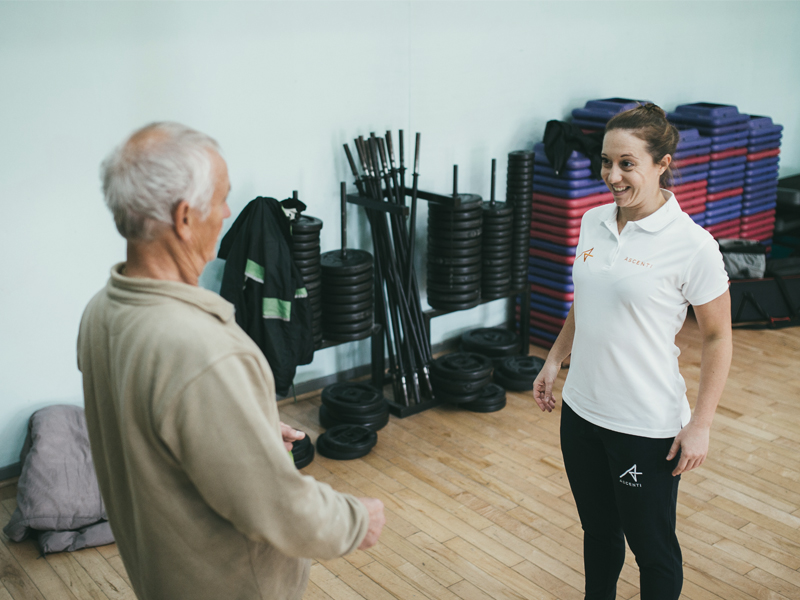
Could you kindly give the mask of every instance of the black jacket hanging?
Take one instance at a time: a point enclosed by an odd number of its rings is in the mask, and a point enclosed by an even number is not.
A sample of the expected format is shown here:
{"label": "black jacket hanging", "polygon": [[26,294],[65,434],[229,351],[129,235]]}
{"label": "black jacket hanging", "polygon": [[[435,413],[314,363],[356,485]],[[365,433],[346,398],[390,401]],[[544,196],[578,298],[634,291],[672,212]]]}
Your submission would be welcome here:
{"label": "black jacket hanging", "polygon": [[600,178],[602,147],[604,132],[598,132],[586,134],[577,125],[556,120],[551,120],[546,125],[544,136],[545,155],[558,176],[565,169],[567,161],[571,153],[576,150],[583,153],[591,162],[591,169],[593,177]]}
{"label": "black jacket hanging", "polygon": [[218,256],[226,261],[220,295],[235,305],[237,322],[262,350],[273,372],[277,394],[286,395],[293,380],[297,366],[310,363],[313,359],[314,347],[311,322],[311,311],[302,275],[292,260],[290,224],[278,201],[273,198],[257,197],[244,208],[222,240]]}

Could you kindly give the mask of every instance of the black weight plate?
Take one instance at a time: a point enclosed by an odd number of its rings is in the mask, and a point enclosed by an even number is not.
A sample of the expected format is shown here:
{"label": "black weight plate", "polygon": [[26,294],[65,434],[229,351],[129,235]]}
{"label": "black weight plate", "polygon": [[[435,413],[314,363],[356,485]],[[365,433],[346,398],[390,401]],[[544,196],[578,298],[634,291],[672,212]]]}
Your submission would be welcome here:
{"label": "black weight plate", "polygon": [[481,285],[480,281],[456,284],[444,283],[437,281],[427,281],[427,290],[434,293],[434,295],[440,295],[463,294],[479,292]]}
{"label": "black weight plate", "polygon": [[509,176],[506,188],[507,192],[524,192],[532,189],[533,182],[533,178],[521,176],[513,177]]}
{"label": "black weight plate", "polygon": [[448,240],[433,238],[429,235],[427,240],[429,248],[458,249],[480,248],[483,242],[481,237],[477,237],[473,239],[457,240]]}
{"label": "black weight plate", "polygon": [[511,269],[512,260],[510,255],[506,257],[497,259],[491,258],[485,258],[482,262],[484,273],[499,272],[503,272]]}
{"label": "black weight plate", "polygon": [[310,242],[297,242],[293,238],[292,249],[295,254],[299,252],[305,252],[321,248],[320,247],[320,243],[318,239]]}
{"label": "black weight plate", "polygon": [[315,456],[315,450],[313,445],[310,445],[308,450],[303,455],[299,457],[295,457],[293,451],[293,456],[295,467],[299,470],[304,468],[310,464],[313,460]]}
{"label": "black weight plate", "polygon": [[543,366],[545,361],[543,359],[533,356],[513,356],[505,359],[498,365],[498,369],[505,377],[524,381],[527,380],[533,381],[536,377]]}
{"label": "black weight plate", "polygon": [[483,229],[484,237],[491,235],[491,236],[498,237],[506,233],[510,233],[513,229],[514,224],[513,219],[509,219],[507,222],[494,224],[490,222],[484,223]]}
{"label": "black weight plate", "polygon": [[348,382],[341,382],[329,385],[324,388],[321,395],[321,402],[330,408],[334,413],[343,415],[372,414],[389,408],[381,391],[366,383]]}
{"label": "black weight plate", "polygon": [[332,275],[322,272],[322,278],[324,282],[334,285],[354,285],[373,280],[374,278],[374,274],[371,269],[356,275]]}
{"label": "black weight plate", "polygon": [[534,152],[529,150],[516,150],[508,153],[508,162],[516,161],[520,161],[533,162],[534,158]]}
{"label": "black weight plate", "polygon": [[430,277],[432,274],[445,276],[450,275],[468,275],[480,273],[482,268],[480,263],[477,264],[461,266],[447,265],[427,264],[427,271]]}
{"label": "black weight plate", "polygon": [[502,400],[494,404],[482,404],[480,400],[470,403],[466,403],[459,406],[461,408],[477,413],[487,413],[496,412],[503,409],[507,405],[507,401],[504,397]]}
{"label": "black weight plate", "polygon": [[506,203],[497,201],[493,206],[491,203],[485,203],[482,207],[484,221],[491,219],[495,219],[507,217],[512,211],[512,207]]}
{"label": "black weight plate", "polygon": [[298,243],[302,244],[306,243],[319,242],[320,236],[318,232],[311,233],[292,233],[292,240],[294,245]]}
{"label": "black weight plate", "polygon": [[323,305],[330,305],[335,304],[340,305],[344,304],[349,305],[356,304],[373,299],[373,293],[371,288],[363,292],[352,294],[337,294],[335,288],[329,288],[325,286],[323,288]]}
{"label": "black weight plate", "polygon": [[319,256],[311,259],[299,260],[294,261],[295,264],[302,273],[306,268],[311,269],[319,268],[320,261]]}
{"label": "black weight plate", "polygon": [[508,284],[512,278],[510,270],[511,269],[506,268],[495,271],[486,270],[482,275],[482,286],[487,287],[499,287]]}
{"label": "black weight plate", "polygon": [[361,311],[348,313],[339,313],[325,314],[321,317],[324,324],[329,324],[333,325],[349,323],[362,322],[367,320],[371,321],[373,317],[373,310],[372,308]]}
{"label": "black weight plate", "polygon": [[457,393],[455,394],[447,392],[443,390],[435,390],[434,393],[436,399],[449,404],[461,404],[475,401],[479,399],[482,392],[478,391],[470,393]]}
{"label": "black weight plate", "polygon": [[431,218],[429,215],[428,224],[430,226],[437,227],[441,229],[454,230],[473,229],[481,227],[483,222],[482,218],[454,221],[442,219]]}
{"label": "black weight plate", "polygon": [[429,273],[428,282],[428,286],[432,282],[439,284],[463,284],[479,282],[481,281],[481,273],[480,271],[476,273],[467,275],[446,275],[436,274],[434,275]]}
{"label": "black weight plate", "polygon": [[366,456],[377,443],[377,434],[370,429],[359,425],[345,424],[347,425],[338,425],[329,429],[317,438],[317,451],[325,457],[337,460],[348,460]]}
{"label": "black weight plate", "polygon": [[528,391],[532,391],[533,379],[529,380],[524,380],[512,379],[505,376],[500,371],[495,371],[494,376],[494,381],[508,391],[515,391],[519,392]]}
{"label": "black weight plate", "polygon": [[506,393],[504,389],[496,384],[490,383],[481,389],[481,397],[472,404],[476,405],[485,404],[491,405],[500,403],[506,399]]}
{"label": "black weight plate", "polygon": [[371,314],[370,316],[359,321],[346,323],[332,323],[323,317],[322,326],[323,331],[326,335],[330,333],[337,334],[346,334],[355,333],[371,329],[373,325],[373,320]]}
{"label": "black weight plate", "polygon": [[448,230],[430,226],[428,229],[428,239],[451,240],[456,240],[480,238],[482,235],[482,230],[480,227],[471,229],[459,230]]}
{"label": "black weight plate", "polygon": [[460,293],[452,293],[440,292],[432,290],[429,290],[427,295],[429,300],[437,301],[458,303],[463,302],[468,302],[480,298],[480,286],[476,286],[475,291]]}
{"label": "black weight plate", "polygon": [[497,258],[512,254],[512,245],[510,240],[499,244],[490,244],[485,246],[482,250],[482,255],[486,258]]}
{"label": "black weight plate", "polygon": [[293,234],[307,234],[320,231],[323,226],[323,222],[318,218],[308,215],[301,215],[291,223],[291,229]]}
{"label": "black weight plate", "polygon": [[348,249],[346,255],[342,257],[342,250],[336,250],[323,253],[320,258],[320,263],[323,269],[323,272],[329,276],[344,275],[355,275],[371,270],[373,263],[373,258],[371,254],[363,250],[355,249]]}
{"label": "black weight plate", "polygon": [[435,359],[432,363],[432,369],[440,377],[444,379],[453,380],[457,379],[474,381],[484,379],[491,374],[493,366],[491,360],[487,357],[477,353],[466,353],[461,352],[447,354]]}
{"label": "black weight plate", "polygon": [[355,304],[329,304],[323,303],[323,308],[326,315],[340,314],[345,313],[350,314],[367,310],[372,308],[373,304],[372,298]]}
{"label": "black weight plate", "polygon": [[482,297],[481,295],[482,300],[488,301],[493,300],[505,298],[509,297],[511,294],[511,289],[509,288],[505,290],[500,292],[490,292],[492,293],[482,291]]}
{"label": "black weight plate", "polygon": [[441,378],[434,372],[431,376],[431,381],[436,395],[440,391],[448,394],[455,395],[467,395],[479,392],[488,384],[491,382],[491,375],[479,380],[467,381],[460,379],[452,380]]}
{"label": "black weight plate", "polygon": [[301,270],[302,277],[303,276],[304,283],[315,282],[319,281],[321,285],[321,268],[315,268],[317,269],[307,270],[307,273],[303,273]]}
{"label": "black weight plate", "polygon": [[514,332],[503,328],[496,327],[492,328],[479,328],[470,330],[463,333],[461,337],[461,344],[470,351],[475,352],[489,356],[496,356],[500,353],[507,353],[512,351],[516,351],[519,345],[519,336]]}
{"label": "black weight plate", "polygon": [[340,285],[333,283],[328,280],[322,282],[327,292],[338,295],[359,294],[373,289],[373,284],[372,277],[366,281],[353,285]]}
{"label": "black weight plate", "polygon": [[467,302],[448,302],[436,300],[428,300],[428,304],[433,308],[445,311],[456,311],[465,310],[476,307],[480,304],[480,298]]}
{"label": "black weight plate", "polygon": [[460,267],[477,264],[480,264],[480,254],[473,257],[463,258],[439,256],[429,254],[427,260],[429,265],[442,265]]}
{"label": "black weight plate", "polygon": [[313,446],[309,437],[307,433],[302,439],[294,441],[292,444],[292,451],[293,455],[303,455]]}
{"label": "black weight plate", "polygon": [[514,215],[513,213],[508,216],[501,219],[488,219],[484,220],[483,227],[484,231],[501,231],[509,229],[513,226],[514,220]]}
{"label": "black weight plate", "polygon": [[465,210],[448,210],[439,208],[434,205],[429,205],[428,219],[446,223],[457,221],[472,220],[482,218],[483,212],[480,207],[475,206]]}
{"label": "black weight plate", "polygon": [[467,258],[481,255],[481,249],[479,245],[478,247],[468,248],[447,248],[433,247],[429,248],[430,252],[434,252],[437,256],[461,258]]}
{"label": "black weight plate", "polygon": [[376,432],[385,427],[389,420],[389,413],[388,409],[377,415],[373,415],[368,419],[353,417],[345,417],[335,414],[324,406],[320,406],[319,415],[320,424],[324,427],[329,429],[340,425],[353,424],[362,426]]}
{"label": "black weight plate", "polygon": [[322,284],[321,278],[310,280],[306,280],[304,277],[304,286],[308,293],[309,297],[311,297],[312,293],[315,293],[317,289],[321,288]]}
{"label": "black weight plate", "polygon": [[309,266],[300,268],[298,264],[298,270],[300,271],[304,278],[314,279],[321,276],[322,272],[321,267],[318,260]]}
{"label": "black weight plate", "polygon": [[345,342],[361,340],[370,337],[374,328],[374,325],[364,330],[352,333],[344,333],[324,332],[324,338],[330,341]]}

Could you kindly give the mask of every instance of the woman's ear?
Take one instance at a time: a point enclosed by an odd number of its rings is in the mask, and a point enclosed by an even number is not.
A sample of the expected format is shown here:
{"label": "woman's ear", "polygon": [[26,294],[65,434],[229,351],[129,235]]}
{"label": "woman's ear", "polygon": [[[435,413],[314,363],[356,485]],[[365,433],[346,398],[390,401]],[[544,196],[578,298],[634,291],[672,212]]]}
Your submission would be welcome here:
{"label": "woman's ear", "polygon": [[661,160],[659,164],[660,170],[660,174],[664,173],[670,165],[672,161],[672,157],[670,154],[666,154]]}

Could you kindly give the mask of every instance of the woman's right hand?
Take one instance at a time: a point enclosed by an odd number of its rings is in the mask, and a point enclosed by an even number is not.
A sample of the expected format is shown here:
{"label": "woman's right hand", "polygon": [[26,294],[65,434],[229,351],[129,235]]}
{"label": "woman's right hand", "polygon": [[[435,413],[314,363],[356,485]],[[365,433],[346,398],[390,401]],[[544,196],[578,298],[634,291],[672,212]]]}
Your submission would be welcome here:
{"label": "woman's right hand", "polygon": [[556,401],[552,393],[553,384],[560,371],[560,365],[548,360],[547,360],[537,376],[533,384],[533,396],[540,409],[543,411],[551,412],[555,407]]}

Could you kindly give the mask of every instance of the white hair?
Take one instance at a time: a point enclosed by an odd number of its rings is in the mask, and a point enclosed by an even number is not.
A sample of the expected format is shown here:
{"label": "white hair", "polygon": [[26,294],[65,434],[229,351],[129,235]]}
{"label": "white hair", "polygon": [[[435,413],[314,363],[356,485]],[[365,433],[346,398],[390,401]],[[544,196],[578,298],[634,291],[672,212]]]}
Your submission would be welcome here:
{"label": "white hair", "polygon": [[173,210],[182,199],[199,212],[204,220],[208,215],[215,185],[211,151],[220,152],[217,142],[207,135],[175,122],[159,122],[142,127],[111,152],[101,165],[101,179],[106,204],[112,213],[119,233],[128,240],[151,241],[157,229],[173,223]]}

